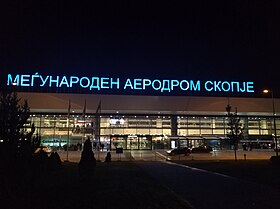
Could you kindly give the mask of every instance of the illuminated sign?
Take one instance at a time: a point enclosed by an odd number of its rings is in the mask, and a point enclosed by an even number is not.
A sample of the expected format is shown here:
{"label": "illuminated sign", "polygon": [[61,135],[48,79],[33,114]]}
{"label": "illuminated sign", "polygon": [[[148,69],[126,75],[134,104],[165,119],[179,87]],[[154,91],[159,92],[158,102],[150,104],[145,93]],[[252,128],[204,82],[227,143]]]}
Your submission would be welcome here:
{"label": "illuminated sign", "polygon": [[124,123],[124,119],[123,118],[119,119],[115,119],[111,118],[110,121],[110,125],[123,125]]}
{"label": "illuminated sign", "polygon": [[183,93],[190,92],[198,92],[202,91],[209,92],[229,92],[250,93],[254,93],[254,82],[222,81],[210,81],[190,80],[160,79],[136,78],[131,79],[131,78],[122,79],[118,78],[101,77],[97,77],[59,76],[53,76],[51,75],[43,76],[37,73],[31,75],[27,74],[21,75],[17,74],[17,75],[8,74],[7,81],[8,86],[14,85],[22,87],[51,88],[86,89],[92,92],[99,92],[105,90],[113,90],[120,91],[125,94],[125,91],[134,91],[132,92],[143,91],[152,92],[152,91],[164,93],[165,92],[170,92],[168,93],[177,92]]}

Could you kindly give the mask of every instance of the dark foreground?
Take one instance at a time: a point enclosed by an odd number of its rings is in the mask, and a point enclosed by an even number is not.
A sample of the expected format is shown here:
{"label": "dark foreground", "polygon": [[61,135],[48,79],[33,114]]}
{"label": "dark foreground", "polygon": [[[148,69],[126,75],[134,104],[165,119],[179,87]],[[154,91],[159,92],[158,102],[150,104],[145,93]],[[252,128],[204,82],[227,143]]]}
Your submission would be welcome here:
{"label": "dark foreground", "polygon": [[[204,172],[195,173],[190,169],[182,170],[176,166],[171,167],[164,163],[157,162],[125,161],[116,161],[109,163],[101,162],[97,164],[94,174],[89,178],[81,179],[78,174],[78,168],[77,163],[63,163],[61,168],[57,170],[53,170],[36,175],[31,178],[21,178],[26,180],[17,182],[12,179],[7,182],[0,181],[0,208],[5,209],[16,208],[41,209],[70,209],[75,208],[80,209],[89,208],[104,209],[102,208],[117,209],[155,209],[159,208],[164,209],[182,209],[191,208],[190,204],[194,205],[198,208],[204,208],[205,204],[210,208],[217,208],[219,202],[224,209],[231,207],[224,207],[227,204],[222,204],[222,200],[226,199],[221,196],[228,194],[232,201],[242,203],[243,198],[236,199],[249,183],[245,182],[252,182],[255,186],[260,185],[257,192],[268,192],[269,189],[278,190],[280,196],[280,166],[271,164],[269,160],[228,161],[194,161],[191,160],[175,162],[185,165],[223,174],[234,177],[239,180],[244,181],[235,191],[230,187],[226,186],[229,178],[224,179],[214,175],[206,177]],[[213,204],[207,205],[207,197],[212,201],[211,195],[218,199]],[[247,196],[257,191],[253,191],[242,195]],[[204,190],[202,181],[206,181],[206,187]],[[186,185],[182,184],[185,180],[189,181]],[[223,185],[219,190],[218,184]],[[253,208],[258,208],[258,205],[254,205]],[[216,178],[212,182],[210,178]],[[183,175],[178,175],[182,171]],[[279,204],[274,207],[278,208]]]}
{"label": "dark foreground", "polygon": [[279,196],[280,194],[280,164],[272,164],[270,160],[240,160],[236,161],[232,160],[217,160],[219,161],[208,160],[194,161],[191,160],[187,161],[173,161],[173,162],[189,166],[223,174],[243,180],[266,186],[272,187],[273,188],[279,190]]}
{"label": "dark foreground", "polygon": [[132,162],[113,162],[109,163],[98,163],[94,174],[91,178],[83,179],[79,178],[77,164],[73,163],[63,163],[62,168],[57,171],[53,171],[44,174],[36,178],[31,182],[23,182],[19,185],[15,185],[7,191],[3,191],[3,186],[1,189],[1,197],[0,208],[5,209],[16,208],[41,209],[69,209],[75,208],[79,209],[88,208],[104,209],[102,208],[119,209],[129,209],[133,208],[145,209],[156,208],[165,209],[169,208],[184,209],[189,208],[186,202],[170,190],[161,185],[152,178],[146,174]]}
{"label": "dark foreground", "polygon": [[[197,209],[262,209],[266,208],[273,209],[279,209],[280,203],[279,197],[280,193],[276,185],[271,184],[272,181],[266,179],[269,178],[279,179],[277,175],[273,176],[269,174],[273,171],[276,171],[278,167],[271,167],[269,163],[246,162],[246,165],[241,162],[234,162],[235,166],[232,162],[212,162],[188,161],[186,162],[180,161],[180,163],[192,164],[192,167],[174,163],[175,162],[168,162],[164,163],[156,162],[147,163],[149,162],[138,163],[139,166],[152,176],[169,187],[183,198],[187,200]],[[222,171],[223,170],[228,172],[228,175],[221,174],[217,171]],[[207,170],[201,169],[193,168],[193,167],[208,168]],[[209,172],[208,170],[216,170],[216,172]]]}

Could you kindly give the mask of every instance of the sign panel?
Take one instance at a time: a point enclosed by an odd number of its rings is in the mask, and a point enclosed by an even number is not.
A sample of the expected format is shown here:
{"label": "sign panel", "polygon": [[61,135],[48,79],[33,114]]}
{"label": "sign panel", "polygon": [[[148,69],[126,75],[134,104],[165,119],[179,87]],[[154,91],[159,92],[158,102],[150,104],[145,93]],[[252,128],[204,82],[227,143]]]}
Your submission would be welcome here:
{"label": "sign panel", "polygon": [[105,93],[128,94],[153,94],[161,95],[159,94],[178,95],[188,95],[203,92],[217,94],[230,93],[237,94],[250,94],[255,92],[254,87],[254,82],[250,81],[233,81],[213,80],[201,81],[203,80],[181,79],[180,80],[174,79],[160,79],[138,78],[121,78],[86,76],[81,77],[79,76],[47,75],[41,75],[38,73],[33,74],[7,74],[7,86],[17,86],[18,88],[27,89],[44,92],[49,92],[52,90],[56,92],[89,93],[98,94]]}
{"label": "sign panel", "polygon": [[123,152],[123,148],[116,148],[116,153],[118,154],[122,154]]}

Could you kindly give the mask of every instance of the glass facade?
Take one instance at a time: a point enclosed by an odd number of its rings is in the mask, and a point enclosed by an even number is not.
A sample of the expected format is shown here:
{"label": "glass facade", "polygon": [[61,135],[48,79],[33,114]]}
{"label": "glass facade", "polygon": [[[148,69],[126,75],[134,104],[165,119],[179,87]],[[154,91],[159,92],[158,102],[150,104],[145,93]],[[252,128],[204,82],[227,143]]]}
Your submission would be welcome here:
{"label": "glass facade", "polygon": [[[203,143],[206,143],[220,149],[232,148],[227,136],[227,120],[225,116],[213,116],[209,117],[203,116],[185,116],[141,115],[100,115],[98,121],[95,115],[87,115],[83,117],[80,115],[71,115],[69,119],[64,115],[53,114],[45,115],[33,114],[29,119],[26,129],[30,128],[33,122],[36,128],[35,135],[41,137],[41,142],[54,148],[65,149],[69,138],[69,150],[80,150],[83,142],[86,138],[90,138],[93,142],[93,146],[102,146],[101,148],[110,150],[120,147],[124,149],[139,150],[161,149],[170,148],[174,143],[178,145],[177,136],[182,146],[196,146]],[[273,119],[268,117],[241,117],[240,118],[244,128],[244,137],[240,143],[252,143],[257,144],[256,147],[269,147],[273,145],[274,136],[273,123]],[[276,118],[277,135],[280,135],[280,119]],[[96,120],[101,123],[96,125]]]}

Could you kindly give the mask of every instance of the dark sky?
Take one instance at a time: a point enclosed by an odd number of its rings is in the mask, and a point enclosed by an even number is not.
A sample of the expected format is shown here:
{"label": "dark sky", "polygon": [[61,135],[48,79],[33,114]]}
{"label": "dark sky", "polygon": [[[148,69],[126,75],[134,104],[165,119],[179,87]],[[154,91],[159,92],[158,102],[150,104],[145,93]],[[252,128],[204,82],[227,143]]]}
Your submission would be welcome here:
{"label": "dark sky", "polygon": [[1,77],[7,73],[32,73],[36,72],[57,75],[91,75],[113,77],[127,77],[179,79],[226,80],[253,81],[256,83],[256,90],[266,87],[272,88],[276,95],[280,95],[279,81],[280,69],[280,13],[278,1],[259,0],[191,1],[150,1],[107,1],[103,0],[97,1],[8,1],[1,6],[0,55],[0,63]]}

